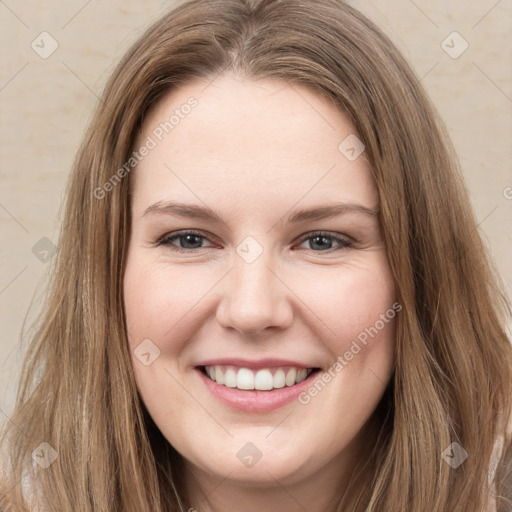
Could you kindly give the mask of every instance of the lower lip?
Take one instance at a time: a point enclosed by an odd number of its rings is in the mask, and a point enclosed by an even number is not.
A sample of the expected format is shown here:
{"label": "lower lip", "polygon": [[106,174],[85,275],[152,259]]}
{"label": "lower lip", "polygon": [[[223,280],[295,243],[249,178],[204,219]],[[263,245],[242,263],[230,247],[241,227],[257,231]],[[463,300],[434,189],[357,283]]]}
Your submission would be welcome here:
{"label": "lower lip", "polygon": [[294,401],[300,393],[304,391],[311,385],[312,381],[319,373],[319,371],[314,371],[303,381],[292,386],[287,386],[267,391],[255,390],[242,390],[221,385],[207,377],[200,368],[195,368],[200,377],[213,396],[222,403],[234,409],[244,412],[257,412],[261,413],[273,411]]}

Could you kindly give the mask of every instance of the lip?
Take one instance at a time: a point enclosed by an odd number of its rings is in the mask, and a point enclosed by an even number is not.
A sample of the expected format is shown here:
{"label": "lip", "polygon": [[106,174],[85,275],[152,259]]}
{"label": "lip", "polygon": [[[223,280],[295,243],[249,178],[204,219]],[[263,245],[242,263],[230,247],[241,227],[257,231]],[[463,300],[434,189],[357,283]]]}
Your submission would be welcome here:
{"label": "lip", "polygon": [[240,358],[219,358],[215,359],[211,359],[202,361],[197,363],[196,367],[219,365],[229,365],[236,366],[241,368],[256,369],[290,366],[301,368],[316,368],[316,365],[306,364],[290,360],[273,358],[266,358],[252,361]]}
{"label": "lip", "polygon": [[[236,388],[227,387],[211,380],[203,371],[200,367],[194,368],[202,381],[215,399],[233,409],[247,413],[263,413],[270,412],[293,402],[298,396],[302,392],[310,386],[313,380],[319,375],[320,371],[318,368],[309,375],[306,379],[299,383],[292,386],[274,389],[269,391],[255,390],[240,390]],[[223,363],[214,363],[210,360],[208,364],[234,364],[233,362],[229,363],[219,359]],[[294,363],[288,365],[304,368],[312,368]],[[283,363],[277,366],[285,366]],[[257,368],[262,366],[252,366]]]}

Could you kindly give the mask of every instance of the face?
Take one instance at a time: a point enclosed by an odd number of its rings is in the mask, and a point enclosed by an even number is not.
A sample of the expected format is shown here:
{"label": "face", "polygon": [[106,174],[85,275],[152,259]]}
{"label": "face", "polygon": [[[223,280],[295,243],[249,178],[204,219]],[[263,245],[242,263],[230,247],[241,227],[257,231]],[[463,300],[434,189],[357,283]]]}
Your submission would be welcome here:
{"label": "face", "polygon": [[244,80],[225,73],[211,83],[198,81],[170,92],[147,114],[136,147],[142,157],[132,176],[132,229],[124,282],[124,298],[132,363],[140,395],[156,425],[196,473],[261,485],[272,478],[291,486],[326,471],[340,474],[355,463],[365,440],[359,434],[380,400],[391,375],[394,357],[395,292],[377,216],[378,195],[353,125],[331,102],[306,88],[272,80]]}

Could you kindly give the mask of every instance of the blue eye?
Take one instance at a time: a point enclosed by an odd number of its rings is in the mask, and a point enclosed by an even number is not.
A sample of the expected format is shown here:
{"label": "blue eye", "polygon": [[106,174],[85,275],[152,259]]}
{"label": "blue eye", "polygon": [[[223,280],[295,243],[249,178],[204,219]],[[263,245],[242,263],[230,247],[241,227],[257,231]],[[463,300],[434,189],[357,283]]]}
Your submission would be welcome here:
{"label": "blue eye", "polygon": [[[163,245],[168,246],[171,250],[175,250],[179,252],[187,252],[192,251],[195,249],[201,248],[201,241],[207,239],[205,236],[193,231],[186,231],[171,235],[165,235],[156,245]],[[172,243],[177,240],[181,241],[180,242],[180,246],[177,246]],[[199,247],[196,246],[199,242]],[[194,247],[190,247],[191,244]]]}
{"label": "blue eye", "polygon": [[[174,234],[168,234],[161,238],[155,245],[169,247],[171,250],[179,252],[190,252],[195,250],[204,248],[202,242],[209,239],[200,233],[193,231],[184,231]],[[301,244],[309,240],[311,245],[316,246],[318,250],[312,248],[307,250],[315,252],[331,252],[342,249],[351,247],[353,243],[346,239],[337,237],[325,232],[313,232],[301,238],[300,242]],[[332,248],[333,243],[339,246]],[[174,244],[177,240],[179,245]],[[325,247],[328,245],[332,247]]]}
{"label": "blue eye", "polygon": [[[314,252],[331,252],[334,250],[338,250],[352,246],[352,242],[346,239],[336,237],[328,233],[322,232],[317,232],[306,235],[308,236],[301,238],[301,244],[305,241],[310,241],[310,245],[315,245],[321,249],[318,251],[314,250]],[[338,248],[327,247],[326,249],[325,245],[332,245],[333,241],[338,244]]]}

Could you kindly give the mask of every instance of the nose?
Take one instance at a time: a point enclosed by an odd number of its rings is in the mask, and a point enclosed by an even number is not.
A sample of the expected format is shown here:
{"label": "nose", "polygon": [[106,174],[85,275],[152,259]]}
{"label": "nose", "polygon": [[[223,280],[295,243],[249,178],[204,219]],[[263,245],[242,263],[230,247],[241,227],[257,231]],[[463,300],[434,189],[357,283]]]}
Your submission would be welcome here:
{"label": "nose", "polygon": [[222,299],[217,310],[217,320],[224,328],[231,328],[247,335],[255,335],[270,327],[281,329],[287,328],[291,324],[293,317],[291,300],[292,293],[289,288],[270,266],[271,261],[262,254],[256,261],[249,263],[237,257],[232,269],[225,278]]}

